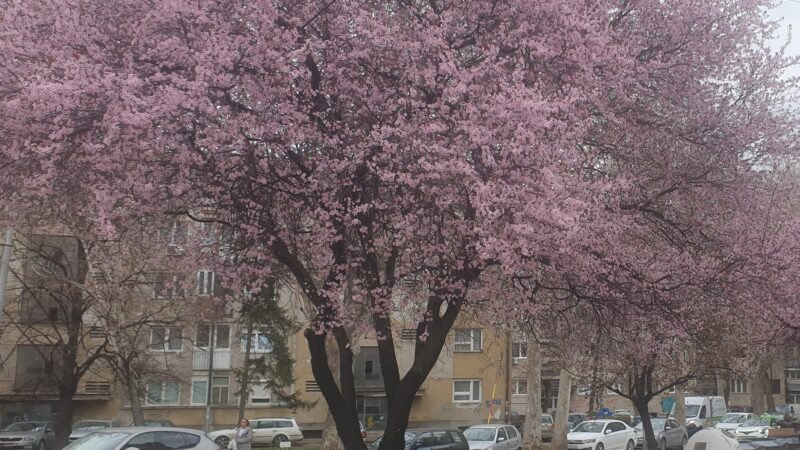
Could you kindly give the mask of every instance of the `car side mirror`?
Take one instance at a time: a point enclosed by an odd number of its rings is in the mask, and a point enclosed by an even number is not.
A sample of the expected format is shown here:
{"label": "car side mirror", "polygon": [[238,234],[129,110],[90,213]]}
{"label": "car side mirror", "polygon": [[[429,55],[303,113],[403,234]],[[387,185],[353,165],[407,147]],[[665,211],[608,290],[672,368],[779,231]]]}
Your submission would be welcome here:
{"label": "car side mirror", "polygon": [[50,427],[47,427],[45,431],[47,433],[52,433],[53,431],[54,430]]}
{"label": "car side mirror", "polygon": [[607,435],[608,434],[612,433],[613,431],[609,429],[606,429],[604,433],[605,434]]}
{"label": "car side mirror", "polygon": [[141,450],[137,447],[127,447],[123,450]]}
{"label": "car side mirror", "polygon": [[498,437],[496,442],[501,443],[499,442],[503,442],[507,439],[503,437]]}

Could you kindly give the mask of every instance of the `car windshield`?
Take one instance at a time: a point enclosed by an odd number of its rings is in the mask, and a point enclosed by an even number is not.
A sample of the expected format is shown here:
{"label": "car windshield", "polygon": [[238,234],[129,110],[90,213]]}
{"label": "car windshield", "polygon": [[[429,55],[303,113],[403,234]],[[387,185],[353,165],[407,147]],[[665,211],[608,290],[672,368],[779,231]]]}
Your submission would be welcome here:
{"label": "car windshield", "polygon": [[573,429],[573,433],[574,432],[601,433],[605,425],[605,422],[583,422]]}
{"label": "car windshield", "polygon": [[468,441],[494,441],[495,435],[495,428],[479,427],[473,427],[475,428],[470,428],[464,431],[464,435]]}
{"label": "car windshield", "polygon": [[[651,418],[651,422],[653,430],[659,430],[663,429],[665,424],[666,420],[665,418]],[[643,423],[639,422],[635,427],[635,428],[640,430],[643,429]]]}
{"label": "car windshield", "polygon": [[546,424],[552,424],[553,422],[553,421],[552,417],[548,415],[549,416],[542,416],[541,421],[541,423]]}
{"label": "car windshield", "polygon": [[789,413],[790,411],[790,406],[788,405],[779,405],[775,408],[777,412],[782,414]]}
{"label": "car windshield", "polygon": [[101,432],[99,433],[93,433],[77,440],[63,449],[65,450],[113,450],[129,437],[131,433],[117,432]]}
{"label": "car windshield", "polygon": [[73,426],[73,430],[97,430],[111,427],[110,426],[110,423],[101,421],[78,421]]}
{"label": "car windshield", "polygon": [[740,423],[745,416],[744,416],[740,414],[727,414],[727,415],[723,417],[720,421],[720,423]]}
{"label": "car windshield", "polygon": [[3,431],[12,432],[27,432],[34,431],[42,427],[43,424],[35,422],[16,422],[18,423],[13,423],[6,427]]}
{"label": "car windshield", "polygon": [[145,421],[144,424],[144,426],[153,427],[159,427],[166,426],[166,423],[163,421]]}
{"label": "car windshield", "polygon": [[770,424],[770,419],[752,418],[744,422],[743,426],[747,427],[752,426],[769,426]]}
{"label": "car windshield", "polygon": [[686,409],[685,413],[686,417],[696,417],[701,407],[701,405],[686,405]]}

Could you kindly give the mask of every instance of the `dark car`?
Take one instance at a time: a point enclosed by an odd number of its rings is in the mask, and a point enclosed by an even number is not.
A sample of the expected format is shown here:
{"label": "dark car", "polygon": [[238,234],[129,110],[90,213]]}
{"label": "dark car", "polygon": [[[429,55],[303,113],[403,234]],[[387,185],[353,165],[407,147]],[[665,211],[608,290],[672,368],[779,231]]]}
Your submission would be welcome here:
{"label": "dark car", "polygon": [[[405,450],[426,450],[430,449],[443,450],[470,450],[467,441],[462,432],[456,429],[408,429],[405,434]],[[369,449],[378,449],[382,436],[370,444]]]}

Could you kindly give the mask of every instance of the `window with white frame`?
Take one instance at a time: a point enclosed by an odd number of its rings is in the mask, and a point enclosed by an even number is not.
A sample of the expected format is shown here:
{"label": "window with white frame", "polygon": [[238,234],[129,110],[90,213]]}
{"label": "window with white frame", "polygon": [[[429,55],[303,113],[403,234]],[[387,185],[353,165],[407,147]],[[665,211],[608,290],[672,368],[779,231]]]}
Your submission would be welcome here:
{"label": "window with white frame", "polygon": [[458,403],[481,402],[481,380],[454,380],[453,385],[453,402]]}
{"label": "window with white frame", "polygon": [[730,393],[748,393],[747,380],[741,379],[731,379],[730,382]]}
{"label": "window with white frame", "polygon": [[512,342],[512,358],[517,359],[527,359],[527,342]]}
{"label": "window with white frame", "polygon": [[180,401],[180,385],[178,382],[166,381],[153,381],[147,383],[147,389],[145,401],[147,405],[178,405]]}
{"label": "window with white frame", "polygon": [[[229,403],[229,377],[214,377],[212,383],[211,401],[213,405],[225,405]],[[196,377],[192,379],[192,396],[190,401],[192,405],[206,405],[208,392],[207,391],[208,382],[207,378]]]}
{"label": "window with white frame", "polygon": [[[231,327],[227,324],[217,324],[214,329],[214,350],[230,350],[230,335]],[[211,335],[211,328],[210,324],[200,324],[197,328],[197,334],[195,344],[195,346],[201,349],[206,349],[208,348]]]}
{"label": "window with white frame", "polygon": [[197,294],[201,296],[210,296],[214,294],[215,290],[216,279],[216,275],[214,271],[208,270],[200,270],[197,274]]}
{"label": "window with white frame", "polygon": [[178,327],[153,327],[150,331],[150,337],[149,350],[154,351],[177,352],[182,351],[182,329]]}
{"label": "window with white frame", "polygon": [[618,383],[614,383],[608,388],[607,389],[607,395],[618,395],[616,391],[623,392],[622,385]]}
{"label": "window with white frame", "polygon": [[267,384],[267,380],[259,380],[259,383],[253,383],[251,387],[252,391],[249,397],[249,402],[254,405],[263,405],[271,403],[272,394],[270,389]]}
{"label": "window with white frame", "polygon": [[[269,338],[265,333],[255,330],[251,336],[250,349],[251,353],[267,353],[272,352],[273,346]],[[242,352],[246,351],[247,341],[247,334],[243,333],[241,337],[242,347]]]}
{"label": "window with white frame", "polygon": [[477,352],[482,350],[482,338],[481,329],[456,329],[454,332],[454,350],[458,352]]}
{"label": "window with white frame", "polygon": [[527,395],[527,385],[528,387],[527,381],[523,380],[513,380],[512,383],[512,395]]}

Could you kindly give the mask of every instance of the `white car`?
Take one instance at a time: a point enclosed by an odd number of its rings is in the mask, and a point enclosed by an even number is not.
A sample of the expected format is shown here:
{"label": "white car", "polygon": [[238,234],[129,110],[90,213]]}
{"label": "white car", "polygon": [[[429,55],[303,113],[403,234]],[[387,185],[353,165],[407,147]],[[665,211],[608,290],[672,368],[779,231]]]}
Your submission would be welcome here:
{"label": "white car", "polygon": [[734,430],[738,428],[748,420],[753,419],[757,417],[754,413],[729,413],[722,417],[718,423],[716,423],[715,428],[723,430]]}
{"label": "white car", "polygon": [[766,437],[771,426],[771,419],[764,419],[756,417],[746,421],[740,427],[736,428],[735,433],[736,438],[759,438]]}
{"label": "white car", "polygon": [[522,446],[522,442],[520,434],[513,426],[501,424],[489,424],[485,425],[477,425],[466,429],[463,433],[466,438],[471,450],[519,450]]}
{"label": "white car", "polygon": [[218,446],[205,436],[202,431],[180,428],[152,427],[140,427],[126,428],[109,428],[89,434],[69,444],[64,450],[146,450],[169,449],[194,450],[217,450]]}
{"label": "white car", "polygon": [[[286,418],[263,418],[250,420],[250,425],[253,434],[252,443],[252,447],[266,445],[280,446],[280,443],[285,442],[300,443],[303,439],[302,429],[299,427],[294,419]],[[208,437],[218,444],[223,449],[227,448],[228,444],[234,435],[236,429],[224,429],[215,431],[208,433]]]}
{"label": "white car", "polygon": [[581,423],[574,428],[567,436],[569,450],[633,450],[637,439],[634,429],[623,422],[618,420],[589,420]]}

